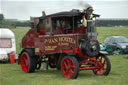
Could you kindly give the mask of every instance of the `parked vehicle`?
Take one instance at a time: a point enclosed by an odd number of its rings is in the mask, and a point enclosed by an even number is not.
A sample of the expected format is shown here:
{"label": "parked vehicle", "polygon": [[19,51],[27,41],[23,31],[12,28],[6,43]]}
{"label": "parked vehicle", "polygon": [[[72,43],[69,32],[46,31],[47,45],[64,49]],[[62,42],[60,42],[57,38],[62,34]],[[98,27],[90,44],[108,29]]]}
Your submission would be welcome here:
{"label": "parked vehicle", "polygon": [[5,28],[0,28],[0,61],[5,62],[7,62],[14,63],[15,61],[16,58],[17,60],[16,55],[16,50],[15,37],[14,33],[9,29]]}
{"label": "parked vehicle", "polygon": [[[78,10],[74,10],[70,11],[55,13],[56,14],[46,15],[43,11],[43,16],[32,19],[34,24],[32,27],[24,37],[22,40],[22,44],[21,45],[23,49],[21,53],[19,55],[19,62],[21,66],[22,71],[27,73],[34,72],[36,68],[37,69],[40,69],[41,65],[42,62],[48,64],[52,68],[54,68],[61,69],[62,73],[66,78],[73,79],[78,77],[79,71],[84,70],[93,70],[94,74],[99,75],[108,75],[110,71],[111,67],[110,61],[108,57],[105,55],[103,51],[100,51],[100,47],[99,43],[96,38],[97,34],[95,24],[95,18],[100,16],[96,14],[93,14],[93,9],[94,8],[90,7],[82,11]],[[42,66],[45,67],[47,66]]]}
{"label": "parked vehicle", "polygon": [[110,53],[111,53],[115,52],[119,54],[121,53],[125,54],[123,53],[128,53],[128,38],[127,38],[123,36],[110,36],[112,37],[108,37],[104,40],[105,50],[109,52]]}

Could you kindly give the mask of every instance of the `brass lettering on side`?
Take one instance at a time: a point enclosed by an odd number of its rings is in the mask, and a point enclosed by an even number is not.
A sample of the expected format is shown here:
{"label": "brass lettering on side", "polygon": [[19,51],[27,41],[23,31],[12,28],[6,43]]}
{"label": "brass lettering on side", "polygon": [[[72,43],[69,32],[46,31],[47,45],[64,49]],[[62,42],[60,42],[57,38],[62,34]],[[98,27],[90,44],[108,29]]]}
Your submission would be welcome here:
{"label": "brass lettering on side", "polygon": [[[56,50],[57,46],[69,46],[71,44],[75,44],[76,42],[77,41],[70,37],[56,37],[54,38],[46,38],[45,41],[45,46],[46,44],[45,49],[47,51],[52,51]],[[48,47],[47,45],[48,43]]]}
{"label": "brass lettering on side", "polygon": [[45,46],[45,50],[54,51],[57,47],[58,46]]}

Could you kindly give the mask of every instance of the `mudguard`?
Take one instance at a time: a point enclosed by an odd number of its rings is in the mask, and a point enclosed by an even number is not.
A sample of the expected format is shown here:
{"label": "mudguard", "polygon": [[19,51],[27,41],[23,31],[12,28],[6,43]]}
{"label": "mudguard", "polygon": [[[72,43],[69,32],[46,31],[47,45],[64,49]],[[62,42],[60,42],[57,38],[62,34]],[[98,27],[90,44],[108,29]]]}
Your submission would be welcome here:
{"label": "mudguard", "polygon": [[106,51],[99,51],[100,54],[107,54],[105,55],[110,54]]}

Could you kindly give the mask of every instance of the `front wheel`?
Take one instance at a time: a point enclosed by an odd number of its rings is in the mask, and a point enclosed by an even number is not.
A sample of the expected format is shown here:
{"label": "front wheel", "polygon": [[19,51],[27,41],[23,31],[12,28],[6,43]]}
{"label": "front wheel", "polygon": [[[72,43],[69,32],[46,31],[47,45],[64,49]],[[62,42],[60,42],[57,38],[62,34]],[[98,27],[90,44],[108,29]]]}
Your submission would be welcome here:
{"label": "front wheel", "polygon": [[99,75],[108,75],[110,72],[111,68],[111,64],[109,58],[105,55],[102,55],[98,56],[96,61],[95,66],[98,68],[93,70],[94,74]]}
{"label": "front wheel", "polygon": [[20,62],[21,68],[23,72],[28,72],[26,73],[34,72],[36,67],[36,60],[33,56],[29,56],[32,55],[28,52],[23,52],[21,55]]}
{"label": "front wheel", "polygon": [[64,76],[65,77],[69,79],[74,79],[78,77],[79,71],[79,64],[77,60],[74,56],[65,56],[62,61],[61,65],[61,69],[62,73]]}

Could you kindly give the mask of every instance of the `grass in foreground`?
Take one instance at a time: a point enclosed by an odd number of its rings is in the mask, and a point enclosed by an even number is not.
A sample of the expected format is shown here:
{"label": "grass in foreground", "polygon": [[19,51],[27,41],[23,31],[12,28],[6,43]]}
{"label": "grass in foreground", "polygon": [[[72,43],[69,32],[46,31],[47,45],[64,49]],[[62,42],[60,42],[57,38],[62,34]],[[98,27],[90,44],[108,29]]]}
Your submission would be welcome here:
{"label": "grass in foreground", "polygon": [[80,71],[78,78],[74,80],[70,79],[68,79],[64,78],[61,72],[62,71],[58,71],[55,69],[49,69],[48,71],[44,71],[42,70],[43,68],[41,66],[41,70],[37,71],[34,73],[23,73],[21,70],[20,65],[14,64],[0,64],[0,69],[1,67],[0,74],[0,85],[94,85],[92,84],[99,85],[127,85],[128,83],[128,67],[127,69],[128,63],[128,59],[122,58],[127,55],[115,55],[113,56],[109,56],[111,62],[111,66],[112,65],[110,74],[107,76],[98,76],[94,75],[92,71],[91,70],[87,71]]}

